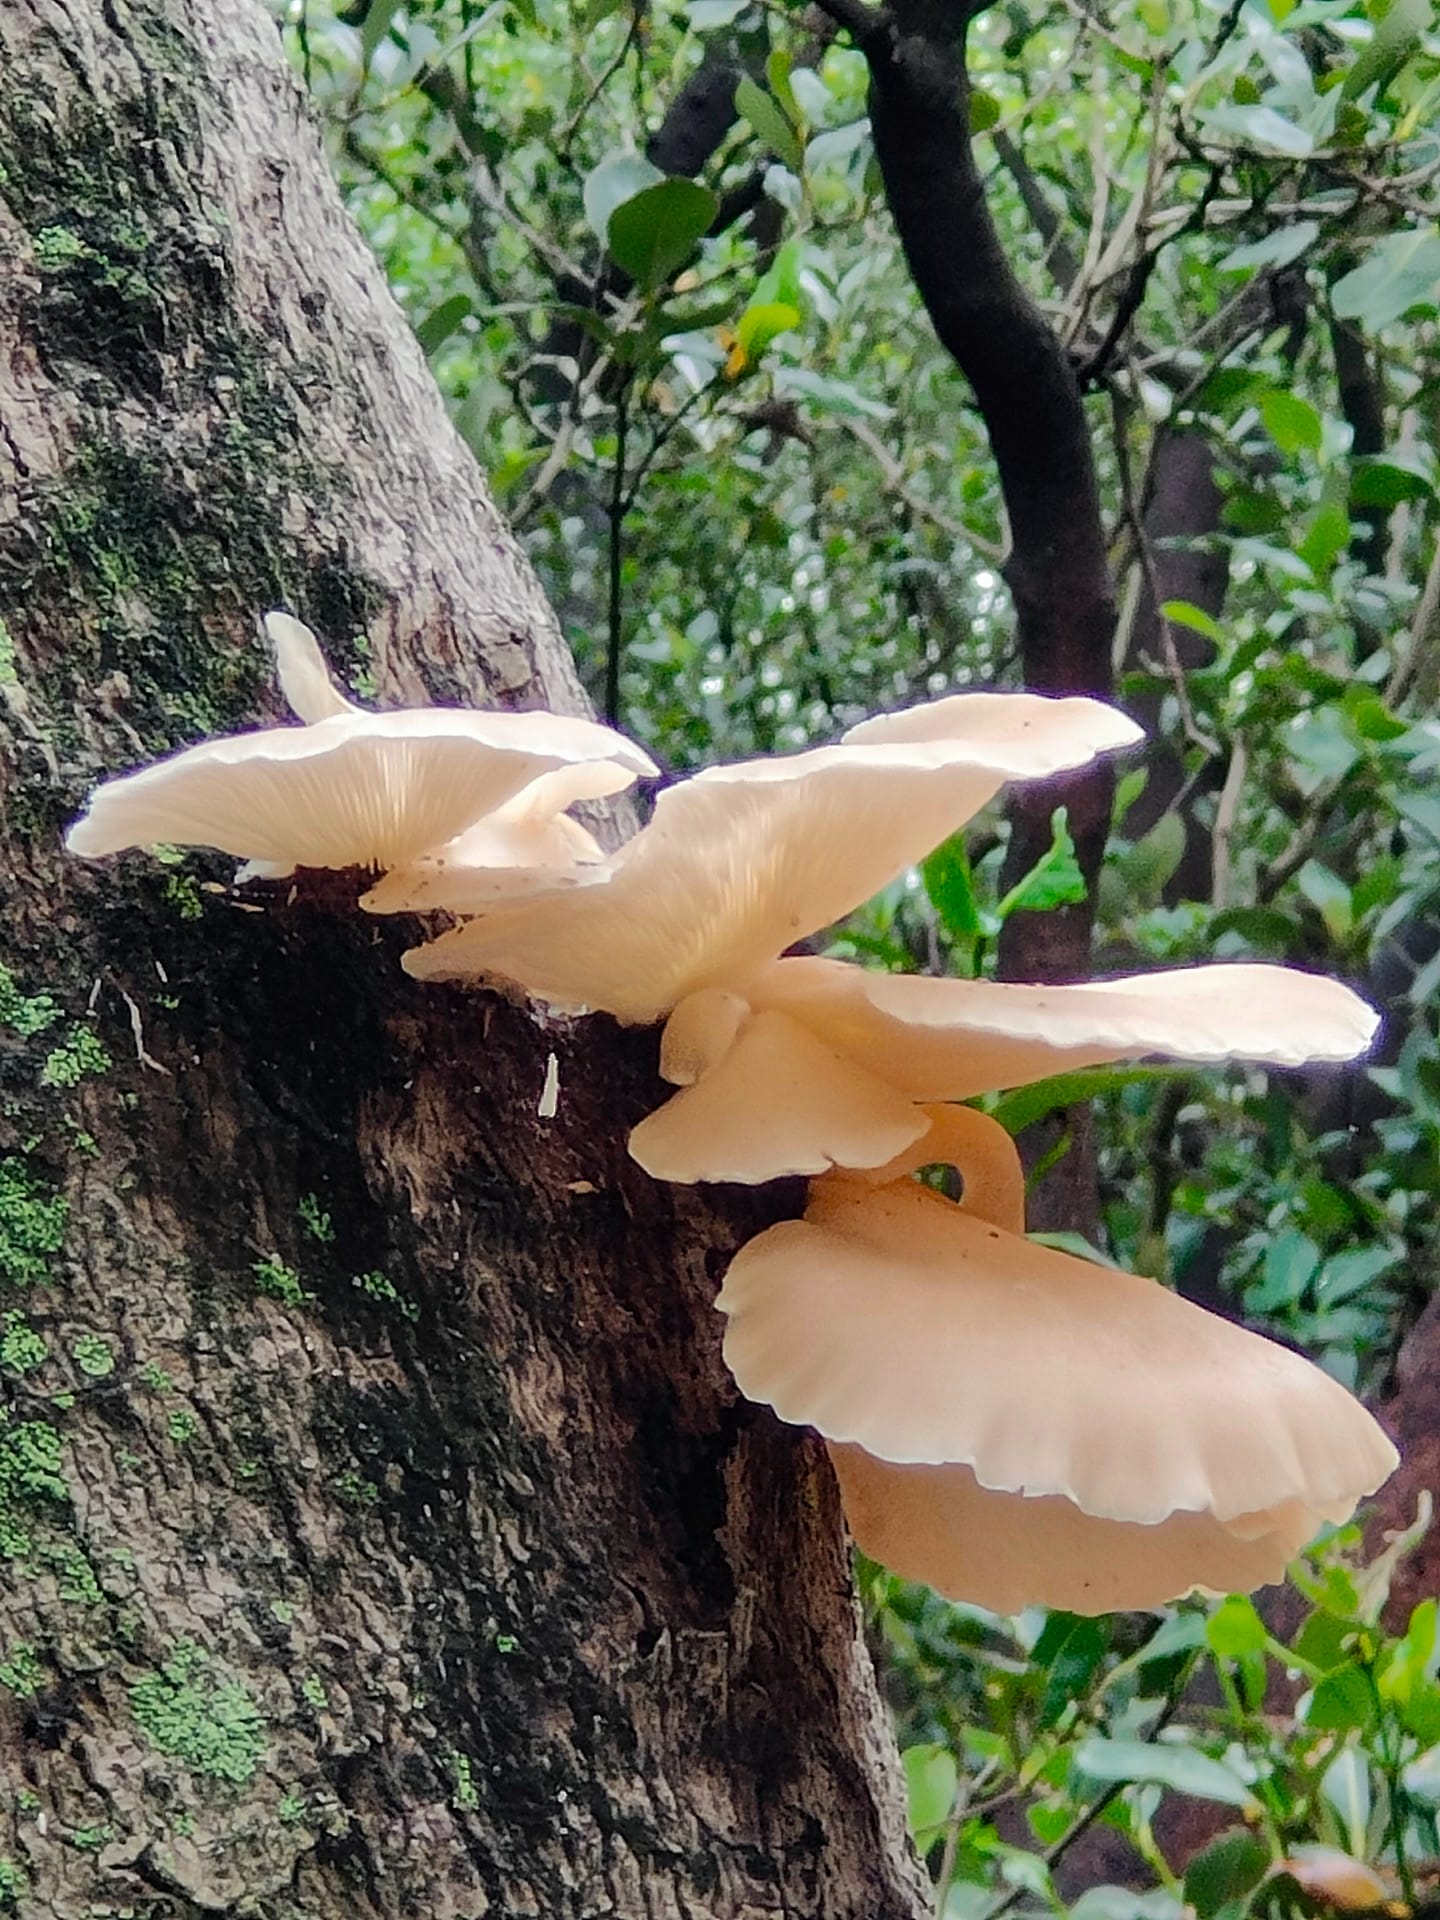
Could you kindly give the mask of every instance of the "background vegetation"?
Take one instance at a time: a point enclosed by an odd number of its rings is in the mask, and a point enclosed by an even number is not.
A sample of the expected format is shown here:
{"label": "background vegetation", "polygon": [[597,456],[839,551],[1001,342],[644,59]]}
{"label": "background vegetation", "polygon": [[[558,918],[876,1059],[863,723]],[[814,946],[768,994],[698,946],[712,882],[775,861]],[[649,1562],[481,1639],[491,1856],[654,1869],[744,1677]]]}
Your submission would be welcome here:
{"label": "background vegetation", "polygon": [[[1102,1253],[1299,1344],[1359,1390],[1376,1393],[1432,1289],[1440,1072],[1437,1050],[1440,620],[1437,526],[1440,37],[1427,0],[1006,0],[971,29],[969,121],[992,215],[1012,262],[1064,343],[1084,394],[1121,614],[1114,650],[1120,697],[1154,729],[1150,754],[1122,774],[1096,903],[1099,970],[1213,957],[1278,957],[1350,977],[1385,1007],[1380,1061],[1350,1074],[1101,1072],[1001,1103],[1015,1127],[1080,1098],[1096,1103]],[[826,11],[744,0],[426,0],[292,1],[281,19],[355,213],[388,270],[462,430],[535,560],[597,703],[674,768],[823,739],[867,711],[958,686],[1018,684],[1003,505],[984,422],[922,309],[887,210],[867,117],[867,62]],[[1102,1920],[1423,1902],[1440,1850],[1440,1713],[1434,1600],[1386,1609],[1399,1552],[1347,1533],[1323,1546],[1264,1615],[1234,1597],[1147,1620],[995,1619],[867,1572],[864,1589],[887,1654],[919,1831],[943,1915],[1068,1910]],[[1072,900],[1081,884],[1062,825],[1044,878],[1019,896],[1001,881],[1007,825],[988,816],[842,931],[841,948],[881,965],[991,971],[1002,918]]]}

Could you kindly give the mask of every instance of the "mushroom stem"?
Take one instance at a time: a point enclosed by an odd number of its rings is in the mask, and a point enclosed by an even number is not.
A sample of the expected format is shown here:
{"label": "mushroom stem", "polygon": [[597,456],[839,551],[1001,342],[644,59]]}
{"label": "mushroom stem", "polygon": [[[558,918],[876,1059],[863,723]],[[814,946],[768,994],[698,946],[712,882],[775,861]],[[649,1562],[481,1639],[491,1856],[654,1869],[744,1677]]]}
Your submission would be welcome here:
{"label": "mushroom stem", "polygon": [[892,1184],[929,1165],[952,1165],[962,1178],[963,1190],[959,1205],[965,1213],[1019,1236],[1025,1232],[1025,1191],[1023,1167],[1013,1139],[995,1119],[973,1107],[928,1104],[920,1109],[931,1124],[919,1139],[882,1167],[824,1175],[812,1184],[808,1218],[820,1219],[827,1189],[833,1184],[858,1182],[867,1187]]}

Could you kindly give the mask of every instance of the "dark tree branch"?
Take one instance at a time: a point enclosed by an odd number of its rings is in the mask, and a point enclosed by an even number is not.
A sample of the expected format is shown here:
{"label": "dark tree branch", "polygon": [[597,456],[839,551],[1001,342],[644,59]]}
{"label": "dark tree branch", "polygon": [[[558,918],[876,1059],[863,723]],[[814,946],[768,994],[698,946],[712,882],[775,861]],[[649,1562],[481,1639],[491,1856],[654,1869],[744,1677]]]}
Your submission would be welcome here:
{"label": "dark tree branch", "polygon": [[[989,214],[969,134],[970,84],[964,56],[968,9],[952,0],[894,0],[885,16],[868,13],[858,24],[871,73],[871,120],[887,197],[915,283],[942,343],[970,384],[991,437],[1011,529],[1012,549],[1004,571],[1012,595],[1024,679],[1036,691],[1109,695],[1113,688],[1111,650],[1116,614],[1088,424],[1076,378],[1061,342],[1014,272]],[[1091,898],[1083,905],[1010,917],[1001,940],[1002,974],[1038,980],[1083,977],[1088,970],[1094,890],[1108,830],[1114,778],[1104,769],[1022,790],[1013,801],[1009,871],[1018,878],[1048,851],[1052,810],[1064,803]],[[1036,1216],[1045,1224],[1093,1224],[1096,1208],[1093,1162],[1077,1143],[1043,1187]],[[832,18],[842,0],[821,0]]]}
{"label": "dark tree branch", "polygon": [[[1349,321],[1331,317],[1329,333],[1342,413],[1352,431],[1351,455],[1361,457],[1382,453],[1386,443],[1383,378],[1364,334]],[[1392,511],[1370,506],[1355,508],[1356,515],[1367,523],[1369,531],[1354,540],[1354,553],[1370,574],[1383,572]]]}
{"label": "dark tree branch", "polygon": [[864,0],[815,0],[817,9],[849,34],[856,47],[868,56],[874,51],[878,51],[889,41],[893,27],[892,16],[887,10],[871,6]]}
{"label": "dark tree branch", "polygon": [[1013,181],[1032,223],[1045,245],[1047,262],[1053,280],[1062,293],[1069,291],[1078,276],[1079,262],[1064,238],[1060,217],[1020,149],[1003,128],[996,128],[990,137],[996,153]]}

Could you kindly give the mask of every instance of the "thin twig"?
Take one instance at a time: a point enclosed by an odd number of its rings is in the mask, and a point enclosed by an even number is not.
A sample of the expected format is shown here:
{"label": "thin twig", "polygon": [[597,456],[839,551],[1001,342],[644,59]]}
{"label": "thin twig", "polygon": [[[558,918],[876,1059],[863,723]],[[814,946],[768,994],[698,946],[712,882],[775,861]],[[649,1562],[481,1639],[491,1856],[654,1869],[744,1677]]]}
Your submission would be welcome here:
{"label": "thin twig", "polygon": [[594,81],[589,91],[553,144],[557,156],[567,167],[570,163],[572,143],[586,116],[617,71],[622,67],[637,39],[641,16],[641,5],[632,4],[628,29],[619,50]]}
{"label": "thin twig", "polygon": [[619,726],[620,688],[623,633],[623,528],[625,516],[625,481],[630,389],[628,382],[621,388],[616,405],[616,445],[609,514],[608,565],[608,625],[604,715],[611,726]]}
{"label": "thin twig", "polygon": [[1386,691],[1386,703],[1393,705],[1412,689],[1419,691],[1428,705],[1437,678],[1436,655],[1440,650],[1440,531],[1437,531],[1431,562],[1411,624],[1405,653],[1392,672]]}
{"label": "thin twig", "polygon": [[572,386],[565,415],[553,438],[549,452],[535,479],[509,516],[511,527],[520,528],[547,495],[555,480],[568,463],[582,418],[585,405],[609,369],[611,361],[608,349],[598,352],[596,359],[581,380]]}
{"label": "thin twig", "polygon": [[1231,871],[1231,846],[1248,767],[1248,757],[1243,741],[1237,738],[1233,742],[1224,780],[1218,799],[1211,837],[1212,849],[1212,904],[1217,911],[1227,906]]}
{"label": "thin twig", "polygon": [[901,463],[867,423],[853,418],[844,418],[840,423],[872,455],[881,471],[887,486],[916,516],[928,520],[955,541],[968,544],[978,552],[999,564],[1004,564],[1008,549],[960,522],[954,520],[912,489],[906,479]]}
{"label": "thin twig", "polygon": [[1113,387],[1111,391],[1115,459],[1121,488],[1124,515],[1130,526],[1137,556],[1153,608],[1165,656],[1165,668],[1175,694],[1186,738],[1210,758],[1218,758],[1222,750],[1218,741],[1198,726],[1190,699],[1184,667],[1178,655],[1171,624],[1164,611],[1164,602],[1152,547],[1135,492],[1126,433],[1125,404]]}

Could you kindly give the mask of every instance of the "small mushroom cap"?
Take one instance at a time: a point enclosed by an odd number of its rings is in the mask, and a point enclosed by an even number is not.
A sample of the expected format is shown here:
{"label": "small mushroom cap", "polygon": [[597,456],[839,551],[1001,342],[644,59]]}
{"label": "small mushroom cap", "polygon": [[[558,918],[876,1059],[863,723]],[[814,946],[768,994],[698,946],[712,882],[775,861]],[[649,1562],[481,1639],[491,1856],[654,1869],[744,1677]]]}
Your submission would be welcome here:
{"label": "small mushroom cap", "polygon": [[312,630],[286,612],[277,609],[265,615],[263,624],[274,651],[281,690],[293,712],[306,723],[363,711],[341,693],[335,683]]}
{"label": "small mushroom cap", "polygon": [[363,910],[376,914],[445,912],[474,915],[499,901],[562,887],[604,883],[611,871],[597,842],[579,823],[562,814],[546,819],[505,820],[502,810],[422,859],[390,871],[358,901]]}
{"label": "small mushroom cap", "polygon": [[390,873],[359,899],[361,907],[373,913],[445,911],[460,914],[480,912],[500,900],[560,887],[606,882],[612,872],[601,847],[588,830],[559,810],[575,801],[608,796],[633,784],[634,774],[614,761],[579,763],[540,777],[511,800],[451,842]]}
{"label": "small mushroom cap", "polygon": [[982,1092],[1020,1086],[1076,1068],[1152,1054],[1200,1062],[1240,1059],[1285,1066],[1353,1058],[1369,1047],[1379,1022],[1376,1012],[1340,981],[1269,964],[1225,963],[1068,985],[1020,985],[880,973],[839,961],[795,956],[777,961],[747,984],[746,997],[755,1007],[786,1010],[851,1060],[919,1100],[966,1099]]}
{"label": "small mushroom cap", "polygon": [[648,769],[647,756],[598,723],[543,712],[493,713],[438,708],[338,715],[303,727],[267,729],[203,743],[133,775],[104,782],[65,838],[70,851],[90,857],[157,843],[203,846],[286,867],[395,867],[449,841],[538,779],[578,759],[609,758]]}
{"label": "small mushroom cap", "polygon": [[781,1222],[740,1249],[716,1304],[729,1317],[724,1356],[743,1392],[789,1420],[898,1464],[968,1464],[983,1488],[1034,1495],[1060,1494],[1094,1517],[1153,1525],[1175,1512],[1209,1513],[1223,1523],[1293,1501],[1337,1522],[1394,1470],[1396,1451],[1373,1419],[1338,1383],[1295,1354],[1189,1303],[1154,1282],[1100,1267],[1020,1238],[909,1182],[881,1188],[833,1175],[814,1184],[805,1220]]}
{"label": "small mushroom cap", "polygon": [[660,1076],[675,1086],[689,1087],[712,1069],[731,1050],[752,1010],[744,997],[720,987],[700,990],[681,1001],[667,1019],[661,1038],[659,1065]]}
{"label": "small mushroom cap", "polygon": [[955,715],[953,736],[916,743],[841,746],[707,770],[661,794],[651,823],[618,854],[609,886],[506,906],[405,956],[407,970],[424,979],[510,978],[538,998],[563,1007],[606,1010],[633,1024],[658,1020],[687,994],[706,987],[743,987],[745,978],[793,943],[853,910],[987,803],[1007,779],[1036,778],[1085,762],[1133,734],[1129,722],[1094,701],[1007,696],[1024,710],[1008,731],[991,718],[973,739]]}
{"label": "small mushroom cap", "polygon": [[821,1173],[836,1165],[869,1167],[884,1164],[929,1130],[924,1110],[829,1050],[803,1026],[778,1013],[764,1013],[750,1020],[720,1067],[671,1099],[630,1133],[630,1154],[654,1178],[678,1182],[715,1181],[754,1183],[788,1175]]}
{"label": "small mushroom cap", "polygon": [[964,741],[979,757],[1007,757],[1028,769],[1021,777],[1040,778],[1078,764],[1065,755],[1064,737],[1067,728],[1091,740],[1090,755],[1126,748],[1143,740],[1143,730],[1120,711],[1084,696],[1051,697],[1046,695],[981,692],[952,695],[867,719],[842,734],[844,745],[936,747],[943,752]]}
{"label": "small mushroom cap", "polygon": [[[1204,1061],[1240,1056],[1290,1064],[1309,1058],[1341,1059],[1365,1049],[1378,1016],[1339,982],[1279,967],[1239,965],[1186,969],[1082,985],[1038,987],[875,973],[846,962],[796,956],[775,961],[752,976],[743,995],[711,988],[685,998],[671,1013],[662,1042],[661,1075],[691,1090],[638,1129],[631,1149],[658,1178],[763,1181],[790,1173],[874,1166],[880,1135],[864,1129],[844,1136],[832,1110],[841,1063],[851,1076],[851,1099],[868,1114],[893,1114],[897,1100],[960,1099],[1151,1051]],[[770,1036],[788,1032],[784,1054],[792,1091],[769,1129],[748,1126],[760,1056],[746,1037],[761,1020]],[[826,1095],[800,1089],[800,1062],[825,1062]],[[808,1029],[820,1051],[801,1052],[794,1026]],[[707,1154],[704,1128],[713,1128],[713,1152]],[[779,1081],[766,1079],[767,1094],[779,1095]]]}
{"label": "small mushroom cap", "polygon": [[1009,1615],[1036,1604],[1087,1614],[1158,1607],[1197,1588],[1214,1593],[1247,1591],[1282,1580],[1286,1565],[1320,1526],[1320,1517],[1299,1506],[1252,1516],[1243,1536],[1206,1513],[1179,1512],[1152,1526],[1090,1516],[1061,1496],[1030,1497],[982,1488],[969,1466],[897,1465],[877,1459],[856,1446],[827,1443],[851,1529],[861,1550],[903,1578],[921,1581],[947,1596]]}

